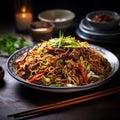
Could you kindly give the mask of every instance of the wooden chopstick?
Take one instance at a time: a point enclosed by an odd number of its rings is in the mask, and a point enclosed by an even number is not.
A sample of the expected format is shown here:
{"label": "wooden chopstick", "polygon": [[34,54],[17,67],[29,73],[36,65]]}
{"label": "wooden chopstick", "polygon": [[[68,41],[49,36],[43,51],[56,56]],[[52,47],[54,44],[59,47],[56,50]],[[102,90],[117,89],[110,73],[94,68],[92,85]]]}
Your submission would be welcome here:
{"label": "wooden chopstick", "polygon": [[120,87],[116,87],[114,88],[108,89],[101,91],[100,91],[93,93],[82,96],[75,98],[73,98],[66,100],[51,104],[45,105],[35,108],[33,108],[33,109],[21,112],[8,115],[8,117],[12,117],[17,118],[30,116],[38,113],[42,113],[50,111],[61,108],[76,104],[91,100],[99,98],[113,94],[120,92]]}

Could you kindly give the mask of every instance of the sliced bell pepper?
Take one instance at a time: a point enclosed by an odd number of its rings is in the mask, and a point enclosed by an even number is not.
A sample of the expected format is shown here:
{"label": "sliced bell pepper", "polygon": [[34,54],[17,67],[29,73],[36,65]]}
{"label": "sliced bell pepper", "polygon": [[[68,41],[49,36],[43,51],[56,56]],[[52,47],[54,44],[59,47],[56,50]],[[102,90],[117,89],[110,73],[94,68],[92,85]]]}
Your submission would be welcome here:
{"label": "sliced bell pepper", "polygon": [[28,51],[24,53],[23,56],[15,61],[14,64],[18,64],[24,61],[26,58],[28,54]]}
{"label": "sliced bell pepper", "polygon": [[88,79],[86,74],[81,64],[79,65],[79,69],[81,73],[85,83],[88,83]]}

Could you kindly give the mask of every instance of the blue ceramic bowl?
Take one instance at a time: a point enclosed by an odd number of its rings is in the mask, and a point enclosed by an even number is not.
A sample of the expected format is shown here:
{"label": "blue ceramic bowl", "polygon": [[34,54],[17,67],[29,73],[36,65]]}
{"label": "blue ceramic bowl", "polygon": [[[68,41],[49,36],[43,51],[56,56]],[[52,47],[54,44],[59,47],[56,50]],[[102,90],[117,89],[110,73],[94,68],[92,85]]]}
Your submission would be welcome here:
{"label": "blue ceramic bowl", "polygon": [[95,88],[102,85],[111,80],[111,79],[118,70],[119,68],[119,61],[117,57],[112,53],[109,51],[108,50],[96,45],[92,45],[91,43],[91,47],[98,51],[99,52],[105,57],[107,58],[111,65],[112,69],[112,70],[107,78],[103,79],[105,80],[97,81],[97,82],[85,85],[73,87],[57,87],[47,86],[41,85],[30,83],[16,75],[15,70],[13,65],[14,61],[25,53],[25,51],[33,48],[32,46],[30,47],[26,47],[19,50],[14,53],[8,58],[7,65],[7,70],[10,75],[18,81],[23,84],[34,89],[42,90],[45,91],[49,92],[62,93],[69,93],[73,92],[82,91],[88,90],[94,88]]}

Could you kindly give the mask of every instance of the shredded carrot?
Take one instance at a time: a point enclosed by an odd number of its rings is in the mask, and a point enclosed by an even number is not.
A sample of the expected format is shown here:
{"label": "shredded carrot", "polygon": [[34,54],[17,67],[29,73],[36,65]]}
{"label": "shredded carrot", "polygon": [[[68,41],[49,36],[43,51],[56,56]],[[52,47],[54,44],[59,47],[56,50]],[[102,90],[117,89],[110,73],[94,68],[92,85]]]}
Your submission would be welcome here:
{"label": "shredded carrot", "polygon": [[27,81],[31,83],[33,82],[46,73],[44,72],[41,73],[36,75],[32,78]]}

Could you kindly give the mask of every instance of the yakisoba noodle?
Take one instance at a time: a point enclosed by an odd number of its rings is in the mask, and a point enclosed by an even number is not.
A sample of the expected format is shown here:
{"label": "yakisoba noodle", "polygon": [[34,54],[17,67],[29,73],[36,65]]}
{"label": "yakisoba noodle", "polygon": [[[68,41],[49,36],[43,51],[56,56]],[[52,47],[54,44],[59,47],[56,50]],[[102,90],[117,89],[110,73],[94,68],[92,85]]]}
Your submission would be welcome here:
{"label": "yakisoba noodle", "polygon": [[102,55],[92,48],[91,48],[87,42],[81,42],[77,41],[74,37],[65,37],[61,36],[60,38],[55,38],[51,39],[48,41],[42,41],[44,42],[38,44],[31,49],[27,51],[23,54],[21,58],[19,58],[14,62],[14,66],[16,74],[20,77],[31,83],[38,84],[46,86],[65,87],[80,86],[96,82],[105,79],[109,74],[111,70],[111,68],[110,64],[107,59],[102,56]]}

